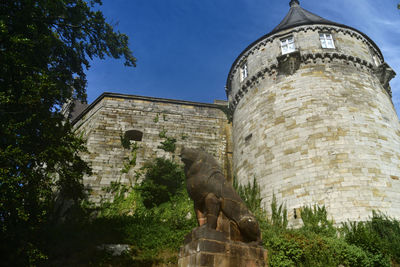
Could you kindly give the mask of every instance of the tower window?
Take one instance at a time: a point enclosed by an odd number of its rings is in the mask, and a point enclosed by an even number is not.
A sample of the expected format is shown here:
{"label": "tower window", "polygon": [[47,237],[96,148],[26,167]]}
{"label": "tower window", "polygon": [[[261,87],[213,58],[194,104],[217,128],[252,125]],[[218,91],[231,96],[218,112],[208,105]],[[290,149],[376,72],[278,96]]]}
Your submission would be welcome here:
{"label": "tower window", "polygon": [[136,130],[130,130],[125,132],[124,138],[130,141],[142,141],[143,133],[143,132]]}
{"label": "tower window", "polygon": [[333,38],[331,34],[329,33],[321,33],[319,34],[322,47],[323,48],[329,48],[334,49],[335,47],[333,40]]}
{"label": "tower window", "polygon": [[240,69],[240,81],[242,81],[246,78],[248,77],[248,68],[247,63],[246,63],[242,65]]}
{"label": "tower window", "polygon": [[245,137],[245,141],[246,145],[249,144],[249,143],[252,138],[252,133],[250,134],[249,135]]}
{"label": "tower window", "polygon": [[293,36],[291,36],[284,39],[281,39],[281,45],[282,55],[287,54],[295,51],[295,47],[294,40]]}
{"label": "tower window", "polygon": [[377,55],[372,48],[369,48],[370,53],[372,58],[375,65],[375,66],[379,66],[380,65],[380,61]]}
{"label": "tower window", "polygon": [[380,65],[380,62],[377,56],[374,55],[373,58],[375,65],[378,66]]}

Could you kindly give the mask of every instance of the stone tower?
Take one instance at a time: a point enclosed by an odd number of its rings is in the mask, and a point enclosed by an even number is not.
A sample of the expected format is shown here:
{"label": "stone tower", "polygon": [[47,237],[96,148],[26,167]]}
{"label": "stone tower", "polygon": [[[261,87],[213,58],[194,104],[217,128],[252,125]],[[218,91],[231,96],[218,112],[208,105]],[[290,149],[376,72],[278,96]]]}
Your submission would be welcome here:
{"label": "stone tower", "polygon": [[367,35],[351,27],[324,19],[302,8],[298,0],[291,0],[288,14],[277,27],[248,46],[234,62],[228,76],[226,88],[230,107],[233,112],[233,158],[234,172],[242,184],[256,177],[260,184],[267,209],[274,193],[279,203],[285,203],[288,209],[288,218],[293,226],[299,223],[299,208],[306,205],[325,205],[331,218],[337,223],[349,220],[356,221],[368,219],[374,209],[400,219],[400,125],[392,102],[389,82],[395,74],[385,61],[379,48]]}

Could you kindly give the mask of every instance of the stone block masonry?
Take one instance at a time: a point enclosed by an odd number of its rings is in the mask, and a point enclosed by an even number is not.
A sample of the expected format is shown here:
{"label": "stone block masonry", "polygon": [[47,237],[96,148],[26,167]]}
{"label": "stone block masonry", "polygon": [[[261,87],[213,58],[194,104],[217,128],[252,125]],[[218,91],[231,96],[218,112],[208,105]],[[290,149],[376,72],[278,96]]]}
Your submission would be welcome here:
{"label": "stone block masonry", "polygon": [[[370,78],[369,72],[359,72],[350,66],[343,66],[336,81],[332,81],[333,72],[328,68],[316,65],[302,67],[290,78],[276,82],[260,83],[260,88],[269,88],[262,91],[251,91],[243,99],[243,104],[239,103],[234,119],[234,145],[235,149],[234,160],[238,176],[244,180],[254,176],[259,180],[264,196],[268,201],[274,193],[280,203],[285,202],[294,223],[291,211],[302,206],[316,204],[328,206],[331,217],[337,222],[352,220],[363,220],[370,216],[372,209],[380,210],[399,217],[400,204],[399,199],[400,184],[398,180],[400,159],[399,124],[389,98],[383,89],[373,90],[377,82]],[[320,73],[317,68],[323,68],[324,72]],[[251,140],[245,140],[251,134]]]}
{"label": "stone block masonry", "polygon": [[184,246],[180,249],[178,265],[180,267],[198,267],[202,266],[207,267],[262,267],[268,266],[268,256],[267,251],[260,246],[247,244],[242,242],[229,241],[224,232],[217,231],[203,226],[195,229],[185,237]]}
{"label": "stone block masonry", "polygon": [[[301,219],[297,211],[307,205],[325,205],[329,215],[336,223],[367,220],[374,210],[378,210],[396,218],[400,217],[400,124],[392,103],[388,82],[395,74],[384,61],[376,46],[362,34],[349,28],[314,24],[289,28],[256,43],[245,51],[232,68],[228,81],[229,106],[233,109],[233,160],[234,172],[242,184],[256,177],[260,185],[266,208],[269,208],[274,194],[278,202],[287,205],[289,221],[292,226],[301,225]],[[297,50],[282,56],[280,45],[284,36],[292,36]],[[330,49],[322,48],[319,37],[321,32],[331,34],[336,46]],[[249,76],[241,81],[239,68],[243,64],[247,64]]]}
{"label": "stone block masonry", "polygon": [[[91,166],[93,170],[93,175],[84,178],[84,183],[91,191],[91,199],[97,203],[104,194],[103,188],[109,186],[111,182],[120,182],[128,185],[135,182],[135,171],[139,170],[145,162],[156,157],[165,157],[180,161],[178,156],[182,147],[201,148],[213,155],[225,169],[227,176],[231,177],[230,171],[231,159],[230,124],[225,113],[221,109],[225,103],[211,104],[138,96],[104,93],[73,121],[77,133],[86,138],[88,153],[82,156]],[[134,157],[130,149],[126,149],[122,146],[121,139],[128,130],[142,133],[141,141],[130,141],[136,143],[137,147],[134,164],[123,172],[124,166]],[[158,147],[167,138],[174,138],[176,142],[176,153],[167,152]]]}
{"label": "stone block masonry", "polygon": [[[148,160],[155,157],[170,157],[179,160],[177,156],[182,146],[202,148],[213,155],[225,169],[227,178],[231,179],[234,173],[240,183],[245,184],[255,177],[261,186],[261,195],[267,210],[275,194],[278,203],[286,203],[290,225],[297,226],[301,223],[299,211],[304,205],[326,205],[329,217],[338,224],[342,222],[367,220],[374,210],[379,210],[400,220],[400,124],[391,99],[390,81],[396,74],[386,62],[378,46],[365,34],[351,27],[324,19],[300,7],[299,1],[290,1],[290,12],[274,30],[255,41],[243,51],[235,61],[228,75],[226,90],[233,122],[232,129],[220,105],[106,93],[101,96],[74,120],[76,130],[86,138],[89,153],[83,156],[92,165],[93,175],[84,179],[85,184],[93,190],[92,199],[99,199],[103,188],[113,181],[131,184],[135,181],[135,172]],[[121,138],[129,132],[138,147],[134,154],[121,145]],[[167,138],[175,138],[177,146],[175,154],[167,153],[158,147]],[[128,160],[132,162],[134,158],[134,167],[121,171]]]}

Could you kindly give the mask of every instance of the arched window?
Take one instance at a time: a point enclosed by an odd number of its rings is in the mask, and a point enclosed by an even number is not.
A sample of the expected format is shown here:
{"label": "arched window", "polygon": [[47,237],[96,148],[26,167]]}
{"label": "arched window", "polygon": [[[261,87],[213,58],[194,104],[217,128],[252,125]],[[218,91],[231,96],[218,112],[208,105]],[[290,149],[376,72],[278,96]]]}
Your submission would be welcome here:
{"label": "arched window", "polygon": [[124,135],[124,139],[131,141],[142,141],[143,133],[143,132],[136,130],[129,130],[127,131],[126,131]]}

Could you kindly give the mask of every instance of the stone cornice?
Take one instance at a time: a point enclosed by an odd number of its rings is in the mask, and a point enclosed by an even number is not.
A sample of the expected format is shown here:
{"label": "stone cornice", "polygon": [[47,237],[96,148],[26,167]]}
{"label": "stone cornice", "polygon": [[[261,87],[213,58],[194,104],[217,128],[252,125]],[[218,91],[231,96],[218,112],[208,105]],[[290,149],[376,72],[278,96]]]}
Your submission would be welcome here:
{"label": "stone cornice", "polygon": [[[389,80],[394,77],[395,74],[391,68],[385,62],[378,67],[376,67],[371,63],[357,57],[346,55],[347,54],[333,52],[329,53],[312,53],[302,54],[297,51],[284,56],[289,58],[291,57],[295,60],[297,60],[299,65],[315,64],[319,62],[324,63],[328,63],[333,61],[340,62],[344,64],[353,64],[354,66],[364,70],[370,71],[371,73],[376,75],[389,95],[391,96],[390,86],[388,86]],[[268,76],[276,75],[280,73],[280,63],[283,59],[280,59],[275,62],[265,67],[253,75],[248,77],[242,84],[241,87],[235,95],[230,99],[229,106],[233,112],[237,105],[248,90],[256,86],[260,82]]]}
{"label": "stone cornice", "polygon": [[361,40],[366,44],[378,55],[381,62],[385,62],[381,52],[374,42],[367,37],[363,34],[352,28],[348,27],[342,27],[331,25],[321,25],[317,24],[315,25],[305,25],[296,27],[289,31],[288,30],[281,32],[276,33],[272,35],[268,35],[260,39],[251,45],[237,58],[230,71],[228,75],[227,83],[226,87],[228,92],[229,92],[232,80],[234,75],[242,64],[247,61],[247,58],[263,47],[268,43],[272,43],[275,39],[294,32],[307,31],[329,31],[342,32],[343,34],[347,34],[357,39]]}
{"label": "stone cornice", "polygon": [[374,69],[374,73],[378,78],[381,83],[387,92],[389,93],[390,97],[392,97],[392,93],[391,88],[389,84],[390,80],[394,78],[396,74],[394,70],[385,62],[381,64],[381,65]]}
{"label": "stone cornice", "polygon": [[85,109],[71,122],[73,126],[86,114],[96,106],[104,99],[123,99],[138,100],[142,100],[152,102],[167,103],[172,104],[185,105],[201,107],[212,108],[223,110],[226,106],[222,104],[216,104],[196,102],[181,100],[169,99],[143,96],[133,95],[122,94],[116,93],[104,92]]}

